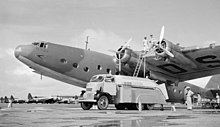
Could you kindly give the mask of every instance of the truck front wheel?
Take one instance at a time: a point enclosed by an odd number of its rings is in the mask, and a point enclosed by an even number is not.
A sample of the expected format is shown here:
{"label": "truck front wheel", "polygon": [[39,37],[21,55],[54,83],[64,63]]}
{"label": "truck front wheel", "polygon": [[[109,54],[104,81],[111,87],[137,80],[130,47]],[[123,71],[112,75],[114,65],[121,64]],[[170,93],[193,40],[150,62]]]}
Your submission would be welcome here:
{"label": "truck front wheel", "polygon": [[94,105],[92,103],[88,102],[82,102],[81,105],[82,109],[84,110],[88,110]]}
{"label": "truck front wheel", "polygon": [[104,95],[100,96],[100,97],[97,102],[97,105],[99,110],[103,110],[107,109],[109,104],[109,100],[107,96]]}

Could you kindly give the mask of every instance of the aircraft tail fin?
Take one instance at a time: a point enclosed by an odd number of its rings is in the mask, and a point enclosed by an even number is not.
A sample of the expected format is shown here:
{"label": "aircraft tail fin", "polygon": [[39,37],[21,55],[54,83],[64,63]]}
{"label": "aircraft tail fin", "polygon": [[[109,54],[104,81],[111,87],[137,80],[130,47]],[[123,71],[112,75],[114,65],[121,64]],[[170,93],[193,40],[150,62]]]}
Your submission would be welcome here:
{"label": "aircraft tail fin", "polygon": [[32,100],[33,98],[30,92],[28,95],[28,100]]}
{"label": "aircraft tail fin", "polygon": [[13,102],[15,99],[12,94],[10,98]]}
{"label": "aircraft tail fin", "polygon": [[220,87],[220,75],[215,75],[213,76],[212,76],[205,87],[205,88],[209,89],[212,88],[213,89],[214,88],[219,89]]}

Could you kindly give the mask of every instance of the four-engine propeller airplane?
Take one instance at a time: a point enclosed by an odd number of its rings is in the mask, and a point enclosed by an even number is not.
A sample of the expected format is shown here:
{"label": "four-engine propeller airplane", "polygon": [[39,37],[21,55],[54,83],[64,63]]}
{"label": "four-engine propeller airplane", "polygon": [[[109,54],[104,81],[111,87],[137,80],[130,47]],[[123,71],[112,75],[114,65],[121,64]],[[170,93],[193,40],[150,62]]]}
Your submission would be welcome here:
{"label": "four-engine propeller airplane", "polygon": [[15,50],[15,57],[28,66],[34,70],[34,72],[71,84],[77,86],[85,88],[86,84],[93,75],[109,73],[126,75],[142,77],[146,75],[151,79],[156,80],[160,83],[166,83],[167,85],[176,84],[176,85],[184,81],[203,77],[218,74],[220,74],[220,44],[216,43],[201,46],[187,47],[182,47],[178,45],[174,44],[170,41],[164,39],[164,28],[163,26],[160,36],[159,41],[156,42],[153,49],[153,54],[148,55],[146,51],[134,51],[127,46],[129,41],[116,52],[116,60],[111,56],[93,51],[86,50],[78,48],[55,44],[48,42],[35,42],[30,45],[22,45],[18,46]]}

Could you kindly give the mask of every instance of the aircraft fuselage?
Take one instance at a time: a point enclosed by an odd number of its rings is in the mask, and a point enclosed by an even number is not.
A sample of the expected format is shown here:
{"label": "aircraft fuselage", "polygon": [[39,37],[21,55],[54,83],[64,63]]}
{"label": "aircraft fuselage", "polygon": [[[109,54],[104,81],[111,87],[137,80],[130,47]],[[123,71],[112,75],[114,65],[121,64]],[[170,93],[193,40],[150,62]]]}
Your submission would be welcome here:
{"label": "aircraft fuselage", "polygon": [[94,74],[105,74],[110,73],[115,74],[116,72],[116,65],[113,60],[112,56],[107,55],[93,51],[85,50],[78,48],[60,45],[49,43],[42,42],[40,43],[36,43],[32,45],[22,45],[17,47],[15,51],[15,55],[19,60],[27,65],[38,73],[47,76],[54,78],[61,81],[75,85],[81,87],[85,87],[86,84]]}

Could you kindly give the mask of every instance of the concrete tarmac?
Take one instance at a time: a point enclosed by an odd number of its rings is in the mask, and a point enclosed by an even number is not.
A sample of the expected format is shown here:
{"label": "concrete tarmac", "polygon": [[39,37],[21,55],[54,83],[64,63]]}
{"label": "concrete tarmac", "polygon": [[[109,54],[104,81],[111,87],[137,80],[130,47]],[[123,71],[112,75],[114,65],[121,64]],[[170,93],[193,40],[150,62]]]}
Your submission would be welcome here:
{"label": "concrete tarmac", "polygon": [[115,110],[113,107],[108,110],[104,110],[92,109],[88,111],[82,110],[78,104],[13,104],[13,108],[7,108],[7,104],[0,104],[0,127],[62,127],[101,127],[105,126],[112,127],[161,127],[165,126],[178,127],[214,127],[219,127],[220,123],[220,109],[194,109],[191,111],[186,110],[185,107],[177,107],[177,112],[172,112],[169,107],[165,106],[165,110],[160,112],[159,107],[152,110],[145,110],[140,112],[136,110]]}

